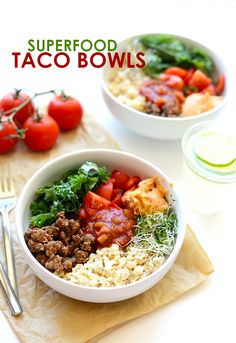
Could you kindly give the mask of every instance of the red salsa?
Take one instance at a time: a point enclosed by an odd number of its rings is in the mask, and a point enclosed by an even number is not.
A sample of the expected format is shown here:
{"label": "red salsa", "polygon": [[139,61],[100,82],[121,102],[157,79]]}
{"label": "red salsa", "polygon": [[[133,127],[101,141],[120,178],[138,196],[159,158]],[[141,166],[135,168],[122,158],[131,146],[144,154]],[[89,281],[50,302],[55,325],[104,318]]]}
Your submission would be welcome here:
{"label": "red salsa", "polygon": [[110,207],[99,211],[88,220],[86,228],[86,233],[90,233],[94,235],[96,239],[97,245],[101,247],[106,247],[111,245],[114,243],[118,244],[121,246],[125,246],[129,243],[132,238],[134,234],[134,228],[135,222],[134,217],[131,211],[126,209],[121,209],[114,207]]}
{"label": "red salsa", "polygon": [[163,74],[167,80],[151,80],[145,81],[141,87],[140,92],[146,99],[147,103],[146,104],[146,113],[155,114],[157,115],[168,116],[172,114],[177,115],[181,114],[182,108],[181,106],[185,98],[182,91],[183,83],[182,79],[177,76],[171,76]]}

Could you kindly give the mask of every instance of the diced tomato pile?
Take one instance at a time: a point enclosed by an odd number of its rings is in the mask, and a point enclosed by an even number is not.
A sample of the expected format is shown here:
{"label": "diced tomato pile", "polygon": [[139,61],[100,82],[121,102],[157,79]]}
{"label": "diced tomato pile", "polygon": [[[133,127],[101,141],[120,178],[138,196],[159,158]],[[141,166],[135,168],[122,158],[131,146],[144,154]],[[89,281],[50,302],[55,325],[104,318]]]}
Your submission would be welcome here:
{"label": "diced tomato pile", "polygon": [[125,191],[132,190],[136,188],[141,180],[140,176],[130,176],[122,172],[117,170],[113,170],[111,176],[108,180],[104,182],[97,188],[95,193],[90,191],[85,195],[84,199],[84,206],[80,208],[78,213],[80,218],[88,220],[92,216],[99,210],[106,209],[111,206],[116,207],[123,208],[124,206],[122,203],[122,197]]}
{"label": "diced tomato pile", "polygon": [[125,191],[136,189],[141,179],[139,176],[130,176],[118,170],[113,170],[109,179],[101,184],[96,190],[95,192],[88,192],[84,197],[83,201],[84,205],[78,210],[78,217],[86,222],[86,231],[95,235],[98,246],[108,246],[113,243],[117,243],[124,246],[129,242],[133,235],[134,217],[131,211],[123,207],[125,207],[121,200]]}
{"label": "diced tomato pile", "polygon": [[[176,84],[174,88],[178,88],[179,89],[184,90],[186,96],[187,95],[197,92],[208,92],[212,95],[221,95],[224,89],[225,83],[225,79],[224,75],[221,75],[216,83],[214,84],[213,80],[209,77],[202,71],[200,69],[196,69],[192,68],[188,70],[178,67],[172,67],[165,70],[164,74],[159,75],[160,80],[166,77],[162,75],[168,75],[171,78],[166,80],[167,85],[175,82],[170,79],[174,76],[180,78],[175,81]],[[182,89],[181,87],[182,84]]]}

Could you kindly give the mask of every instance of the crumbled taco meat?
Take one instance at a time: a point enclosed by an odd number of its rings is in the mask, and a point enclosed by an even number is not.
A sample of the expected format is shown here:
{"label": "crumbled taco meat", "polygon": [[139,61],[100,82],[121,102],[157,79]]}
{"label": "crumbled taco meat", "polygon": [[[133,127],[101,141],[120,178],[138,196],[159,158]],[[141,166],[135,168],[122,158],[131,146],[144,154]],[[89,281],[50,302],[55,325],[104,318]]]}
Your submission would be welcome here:
{"label": "crumbled taco meat", "polygon": [[165,198],[167,193],[167,191],[163,188],[158,179],[159,178],[155,176],[155,177],[144,180],[140,182],[137,189],[128,191],[123,195],[122,200],[123,203],[133,210],[134,214],[139,215],[139,214],[143,215],[148,213],[152,213],[158,211],[162,212],[168,208],[168,204]]}
{"label": "crumbled taco meat", "polygon": [[73,219],[66,218],[64,212],[58,212],[56,221],[50,226],[46,226],[39,229],[31,226],[25,233],[25,240],[31,252],[40,263],[52,272],[62,272],[60,271],[69,272],[78,263],[86,263],[91,252],[95,252],[95,237],[91,234],[85,234],[78,221]]}
{"label": "crumbled taco meat", "polygon": [[182,106],[181,106],[184,100],[184,95],[182,89],[176,88],[172,86],[168,86],[168,80],[164,81],[158,80],[151,80],[144,81],[144,82],[140,88],[140,94],[146,98],[146,105],[145,112],[149,114],[157,115],[165,117],[171,116],[177,116],[181,114],[181,110]]}

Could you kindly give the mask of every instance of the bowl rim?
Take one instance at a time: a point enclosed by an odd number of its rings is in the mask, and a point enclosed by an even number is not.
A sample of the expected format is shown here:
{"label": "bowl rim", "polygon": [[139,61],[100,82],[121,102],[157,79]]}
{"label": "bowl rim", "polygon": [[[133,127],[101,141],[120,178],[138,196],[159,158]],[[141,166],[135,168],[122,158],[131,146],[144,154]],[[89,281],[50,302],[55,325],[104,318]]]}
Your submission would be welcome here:
{"label": "bowl rim", "polygon": [[[165,117],[157,116],[145,113],[137,110],[125,104],[118,100],[118,98],[113,95],[109,89],[105,77],[108,73],[109,69],[106,65],[102,68],[102,82],[101,82],[103,90],[105,91],[107,95],[111,97],[113,101],[114,101],[119,105],[123,107],[128,111],[130,111],[140,116],[140,117],[149,118],[148,120],[168,121],[175,122],[175,121],[180,122],[187,122],[197,118],[201,119],[206,117],[217,111],[225,105],[228,99],[227,82],[225,87],[226,91],[223,99],[221,102],[211,109],[207,111],[200,114],[195,115],[186,117]],[[182,39],[194,44],[199,47],[206,50],[210,55],[217,59],[220,63],[223,68],[226,79],[228,79],[227,74],[227,69],[224,63],[220,57],[211,49],[207,47],[201,43],[186,36],[178,35],[171,33],[164,33],[158,32],[156,33],[152,33],[140,34],[129,37],[118,42],[118,46],[130,40],[140,37],[144,35],[169,35],[173,36],[178,39]]]}
{"label": "bowl rim", "polygon": [[[25,232],[21,227],[17,218],[21,218],[22,209],[23,205],[22,204],[27,193],[33,182],[39,175],[43,173],[55,163],[69,157],[73,158],[75,156],[79,154],[102,152],[109,154],[115,154],[118,156],[125,155],[141,162],[156,170],[168,185],[173,185],[173,183],[166,174],[159,169],[156,165],[134,154],[120,150],[110,149],[83,149],[64,154],[49,161],[37,170],[29,179],[22,190],[17,203],[15,215],[15,222],[18,241],[28,264],[36,275],[40,277],[35,271],[36,268],[38,273],[42,273],[56,283],[60,283],[65,286],[68,285],[76,290],[82,289],[90,292],[94,291],[102,293],[103,292],[110,292],[118,290],[131,288],[152,278],[154,274],[161,273],[163,269],[170,265],[169,270],[173,261],[175,261],[182,246],[186,230],[186,222],[182,204],[179,196],[174,187],[172,187],[172,193],[178,204],[180,216],[178,219],[178,232],[175,245],[171,253],[162,265],[149,275],[139,280],[126,285],[105,287],[88,286],[72,283],[71,281],[63,279],[53,273],[50,272],[37,261],[28,248],[25,241],[23,232]],[[48,285],[50,284],[43,281]]]}

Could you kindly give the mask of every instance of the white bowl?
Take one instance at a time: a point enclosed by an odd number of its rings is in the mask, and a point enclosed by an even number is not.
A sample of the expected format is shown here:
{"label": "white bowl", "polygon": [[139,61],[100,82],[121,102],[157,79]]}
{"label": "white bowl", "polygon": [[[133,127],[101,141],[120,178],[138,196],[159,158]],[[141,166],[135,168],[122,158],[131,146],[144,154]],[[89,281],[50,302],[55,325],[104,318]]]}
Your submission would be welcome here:
{"label": "white bowl", "polygon": [[[166,274],[173,264],[179,252],[182,245],[185,233],[185,222],[183,217],[183,213],[179,198],[168,177],[155,166],[144,160],[134,155],[127,153],[113,150],[103,149],[91,149],[78,151],[64,155],[49,162],[38,170],[30,179],[25,186],[19,198],[16,210],[16,224],[18,239],[23,253],[29,265],[37,276],[49,286],[59,292],[69,297],[89,302],[105,303],[118,301],[130,298],[142,293],[150,288],[154,285]],[[80,166],[86,161],[92,161],[102,166],[106,166],[109,170],[118,169],[133,175],[140,175],[141,178],[151,177],[155,175],[161,176],[162,183],[169,191],[170,196],[175,200],[175,209],[178,220],[178,233],[175,246],[171,254],[163,265],[153,273],[147,277],[139,281],[127,285],[108,288],[87,287],[71,283],[56,276],[41,265],[34,257],[29,250],[24,239],[24,233],[27,229],[29,225],[28,216],[29,218],[29,207],[34,197],[36,190],[41,186],[46,185],[59,178],[66,171]]]}
{"label": "white bowl", "polygon": [[[193,125],[204,120],[208,120],[212,119],[219,114],[226,101],[226,95],[227,91],[226,87],[223,93],[224,97],[223,101],[210,110],[199,115],[188,117],[172,118],[156,116],[144,113],[134,109],[124,104],[109,91],[107,82],[110,69],[107,64],[103,69],[103,76],[102,83],[103,95],[106,103],[111,112],[123,125],[141,135],[157,139],[174,140],[182,138],[183,135],[186,130]],[[217,55],[212,51],[198,42],[182,36],[172,35],[174,37],[180,40],[188,47],[197,47],[203,50],[212,58],[214,65],[213,75],[218,76],[222,74],[226,75],[226,69],[223,63]],[[135,38],[140,37],[144,35],[138,35],[140,36],[135,36],[122,41],[118,45],[118,51],[125,50],[126,46]],[[156,34],[149,34],[151,35],[157,35]]]}

